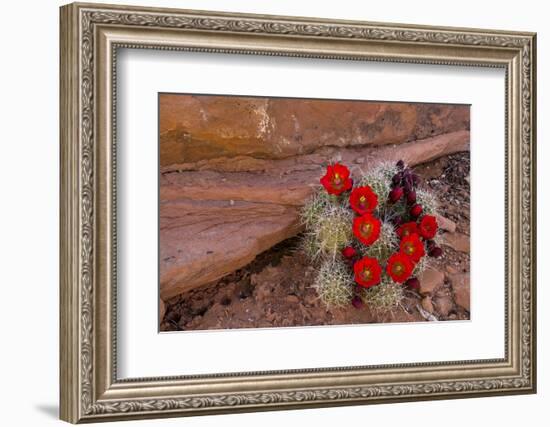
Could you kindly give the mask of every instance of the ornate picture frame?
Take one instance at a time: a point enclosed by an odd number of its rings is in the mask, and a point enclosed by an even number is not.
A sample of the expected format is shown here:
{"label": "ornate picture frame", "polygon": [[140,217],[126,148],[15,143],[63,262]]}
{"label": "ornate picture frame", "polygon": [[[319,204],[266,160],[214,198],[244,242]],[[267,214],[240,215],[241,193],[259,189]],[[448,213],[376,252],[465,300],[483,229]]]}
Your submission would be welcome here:
{"label": "ornate picture frame", "polygon": [[[61,7],[61,30],[60,133],[61,137],[60,344],[61,419],[72,423],[267,410],[529,393],[536,392],[536,131],[535,126],[536,34],[530,33],[359,22],[75,3]],[[504,68],[506,75],[506,169],[505,256],[506,260],[505,357],[500,359],[391,365],[175,377],[117,379],[116,290],[116,117],[116,64],[118,48],[167,50],[397,62],[417,64],[463,65]]]}

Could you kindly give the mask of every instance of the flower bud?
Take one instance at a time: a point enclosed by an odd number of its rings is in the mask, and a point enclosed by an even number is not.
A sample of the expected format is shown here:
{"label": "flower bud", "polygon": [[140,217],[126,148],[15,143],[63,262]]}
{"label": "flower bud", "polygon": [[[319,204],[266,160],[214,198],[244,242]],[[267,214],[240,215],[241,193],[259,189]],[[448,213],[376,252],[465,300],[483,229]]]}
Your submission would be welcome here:
{"label": "flower bud", "polygon": [[395,186],[399,185],[401,183],[402,177],[400,173],[396,173],[392,178],[392,184]]}
{"label": "flower bud", "polygon": [[440,248],[442,247],[434,246],[429,252],[429,256],[436,258],[442,256],[443,252],[444,251]]}
{"label": "flower bud", "polygon": [[401,225],[403,221],[403,219],[402,217],[398,215],[391,220],[394,225],[397,226]]}
{"label": "flower bud", "polygon": [[405,282],[405,285],[413,289],[419,289],[420,285],[420,282],[418,278],[414,277],[412,277]]}
{"label": "flower bud", "polygon": [[417,204],[416,204],[412,206],[410,210],[410,215],[414,218],[418,218],[422,213],[423,209],[421,205]]}
{"label": "flower bud", "polygon": [[342,254],[345,258],[350,259],[354,257],[357,253],[355,249],[353,247],[349,246],[346,247],[342,249]]}
{"label": "flower bud", "polygon": [[415,187],[419,185],[420,183],[420,178],[417,174],[413,174],[412,177],[413,184]]}
{"label": "flower bud", "polygon": [[399,169],[403,169],[405,165],[403,160],[399,160],[396,164],[396,165]]}
{"label": "flower bud", "polygon": [[416,191],[412,190],[407,193],[407,202],[410,204],[415,204],[416,202],[417,197],[416,196]]}
{"label": "flower bud", "polygon": [[389,198],[392,203],[393,203],[397,202],[403,195],[404,192],[402,187],[397,187],[390,191]]}

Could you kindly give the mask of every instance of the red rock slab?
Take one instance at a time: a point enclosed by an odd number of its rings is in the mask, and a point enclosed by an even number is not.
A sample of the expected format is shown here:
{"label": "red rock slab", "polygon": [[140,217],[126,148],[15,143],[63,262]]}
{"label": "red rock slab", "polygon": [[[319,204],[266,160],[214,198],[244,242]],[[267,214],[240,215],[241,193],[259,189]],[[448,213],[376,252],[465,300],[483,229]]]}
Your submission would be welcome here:
{"label": "red rock slab", "polygon": [[469,130],[469,106],[461,105],[378,102],[344,100],[299,99],[233,96],[219,96],[163,94],[159,98],[160,161],[162,166],[226,157],[248,156],[260,159],[279,159],[311,153],[322,147],[375,146],[399,143],[462,130]]}
{"label": "red rock slab", "polygon": [[370,164],[383,160],[390,161],[403,160],[411,166],[431,161],[440,157],[459,152],[469,151],[470,131],[458,131],[438,136],[401,144],[379,147],[368,146],[339,148],[335,147],[323,147],[313,153],[276,160],[254,158],[249,156],[225,157],[214,159],[205,159],[200,161],[174,164],[160,167],[160,173],[198,171],[274,173],[280,176],[288,175],[297,172],[318,172],[327,163],[337,160],[344,162],[357,170],[368,168]]}
{"label": "red rock slab", "polygon": [[436,214],[435,216],[439,228],[448,232],[453,233],[456,231],[456,223],[449,219],[441,216],[441,215]]}
{"label": "red rock slab", "polygon": [[470,311],[470,272],[467,273],[452,274],[448,276],[448,278],[452,287],[455,301],[458,305],[469,311]]}
{"label": "red rock slab", "polygon": [[161,281],[160,294],[162,299],[166,300],[188,290],[216,280],[250,263],[256,255],[299,232],[298,212],[297,208],[269,203],[236,202],[187,200],[162,202],[160,208],[160,261]]}
{"label": "red rock slab", "polygon": [[429,268],[427,268],[421,275],[419,278],[420,284],[420,289],[419,289],[422,294],[429,294],[439,287],[444,284],[444,280],[445,276],[442,272]]}
{"label": "red rock slab", "polygon": [[449,246],[456,251],[460,252],[469,253],[470,249],[470,236],[460,233],[456,232],[454,233],[447,233],[443,234],[443,245]]}

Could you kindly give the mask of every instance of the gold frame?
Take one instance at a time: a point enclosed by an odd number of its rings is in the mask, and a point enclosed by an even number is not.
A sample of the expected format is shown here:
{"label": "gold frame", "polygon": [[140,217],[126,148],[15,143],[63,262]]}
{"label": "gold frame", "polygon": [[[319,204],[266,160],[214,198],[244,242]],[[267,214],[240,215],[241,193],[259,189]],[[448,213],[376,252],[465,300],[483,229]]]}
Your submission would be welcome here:
{"label": "gold frame", "polygon": [[[536,276],[535,69],[536,35],[531,33],[360,22],[89,4],[73,4],[61,7],[61,34],[60,133],[61,137],[60,348],[61,418],[72,423],[137,418],[144,418],[450,398],[536,392],[535,280]],[[115,154],[116,51],[121,47],[327,58],[500,67],[506,69],[506,231],[506,296],[505,355],[504,359],[323,369],[120,380],[116,376],[116,219]]]}

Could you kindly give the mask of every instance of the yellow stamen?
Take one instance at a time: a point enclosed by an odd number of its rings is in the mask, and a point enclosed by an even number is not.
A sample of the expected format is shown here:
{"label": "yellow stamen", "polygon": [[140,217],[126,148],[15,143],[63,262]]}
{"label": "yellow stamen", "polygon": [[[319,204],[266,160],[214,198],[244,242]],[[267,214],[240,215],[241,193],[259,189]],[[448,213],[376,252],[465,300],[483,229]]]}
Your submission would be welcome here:
{"label": "yellow stamen", "polygon": [[363,270],[363,275],[365,279],[369,280],[371,278],[372,274],[372,272],[370,270],[366,269]]}
{"label": "yellow stamen", "polygon": [[370,234],[372,230],[372,224],[370,223],[364,223],[361,228],[362,233],[365,235],[370,235]]}
{"label": "yellow stamen", "polygon": [[361,196],[359,199],[360,202],[363,203],[366,201],[366,197],[365,196]]}
{"label": "yellow stamen", "polygon": [[403,269],[403,268],[402,264],[398,263],[399,264],[395,264],[393,268],[394,273],[398,274],[402,273]]}

